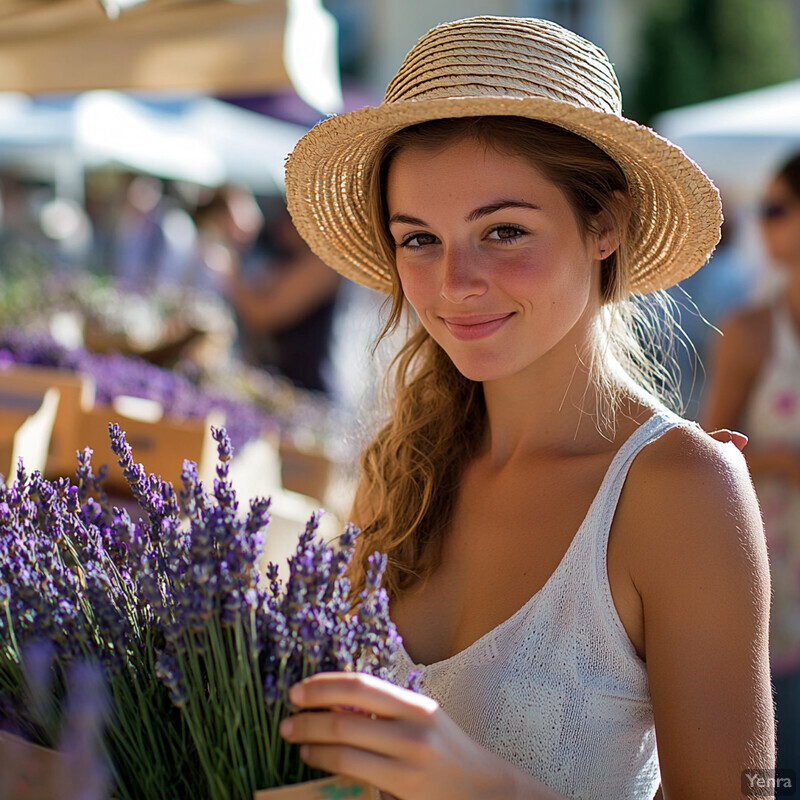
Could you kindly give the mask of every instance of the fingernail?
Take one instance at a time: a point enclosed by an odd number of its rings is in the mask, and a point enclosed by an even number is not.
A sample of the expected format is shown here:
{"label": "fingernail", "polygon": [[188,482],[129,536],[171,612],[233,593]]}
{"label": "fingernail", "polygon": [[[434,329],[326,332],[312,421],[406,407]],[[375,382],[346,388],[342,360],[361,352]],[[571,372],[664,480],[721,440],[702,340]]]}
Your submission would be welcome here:
{"label": "fingernail", "polygon": [[284,737],[290,736],[293,730],[294,726],[292,720],[287,718],[280,723],[279,728],[280,734]]}
{"label": "fingernail", "polygon": [[300,746],[299,751],[300,756],[302,760],[306,760],[308,758],[309,750],[309,746],[306,744]]}
{"label": "fingernail", "polygon": [[292,702],[296,704],[300,704],[303,701],[305,692],[304,687],[300,684],[294,684],[291,688],[289,692],[289,697]]}

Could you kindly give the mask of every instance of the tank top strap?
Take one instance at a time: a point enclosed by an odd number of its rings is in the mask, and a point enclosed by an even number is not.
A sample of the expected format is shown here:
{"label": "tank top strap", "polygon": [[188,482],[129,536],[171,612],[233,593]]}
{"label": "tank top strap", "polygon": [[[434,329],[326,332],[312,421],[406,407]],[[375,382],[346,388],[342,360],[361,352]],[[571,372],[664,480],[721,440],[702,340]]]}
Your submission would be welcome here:
{"label": "tank top strap", "polygon": [[659,438],[670,429],[681,426],[697,426],[697,423],[685,419],[666,409],[658,410],[624,442],[612,461],[592,509],[591,508],[593,526],[602,538],[607,538],[621,491],[632,463],[642,449]]}
{"label": "tank top strap", "polygon": [[638,658],[620,619],[613,601],[608,577],[607,558],[609,534],[622,489],[634,459],[645,447],[658,439],[667,432],[677,427],[697,426],[696,422],[689,421],[666,409],[661,409],[630,436],[617,453],[598,496],[598,501],[591,510],[592,518],[589,520],[594,554],[593,595],[596,599],[597,609],[606,625],[613,633],[619,646],[631,656]]}

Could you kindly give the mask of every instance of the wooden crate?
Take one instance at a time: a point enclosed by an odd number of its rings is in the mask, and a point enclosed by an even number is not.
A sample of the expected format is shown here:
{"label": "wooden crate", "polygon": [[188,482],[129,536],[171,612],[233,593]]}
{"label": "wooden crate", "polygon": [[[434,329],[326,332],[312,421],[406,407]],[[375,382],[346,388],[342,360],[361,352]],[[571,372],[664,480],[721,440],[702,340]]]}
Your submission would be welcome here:
{"label": "wooden crate", "polygon": [[321,452],[302,448],[287,440],[281,440],[280,447],[281,468],[283,487],[291,491],[311,497],[324,504],[333,467],[331,460]]}
{"label": "wooden crate", "polygon": [[0,731],[0,797],[4,800],[54,800],[64,795],[60,784],[66,773],[63,757],[55,751],[34,745],[8,733]]}
{"label": "wooden crate", "polygon": [[[8,429],[18,429],[24,420],[41,407],[45,392],[49,389],[56,389],[58,393],[58,408],[53,423],[46,463],[41,465],[47,477],[70,476],[74,474],[77,462],[76,453],[81,445],[79,431],[79,420],[82,413],[91,407],[94,401],[94,384],[91,378],[68,370],[28,365],[11,365],[0,369],[0,441],[9,442]],[[0,454],[0,469],[5,469],[8,461],[4,452]]]}
{"label": "wooden crate", "polygon": [[[70,761],[58,752],[39,747],[10,734],[0,731],[0,799],[5,800],[61,800],[64,796],[63,781],[69,780]],[[337,776],[286,787],[257,791],[253,800],[372,800],[379,795],[372,787],[350,779]]]}
{"label": "wooden crate", "polygon": [[134,461],[143,464],[148,473],[153,473],[172,483],[178,491],[181,484],[180,477],[185,459],[196,461],[202,480],[213,481],[213,471],[216,460],[216,444],[211,435],[210,428],[222,424],[222,416],[213,414],[204,419],[175,418],[164,416],[159,419],[142,419],[120,411],[124,398],[117,398],[114,406],[97,405],[81,415],[79,436],[84,445],[93,449],[92,462],[96,473],[102,464],[109,464],[107,485],[110,490],[128,493],[129,486],[110,446],[109,424],[113,422],[120,426],[132,448]]}

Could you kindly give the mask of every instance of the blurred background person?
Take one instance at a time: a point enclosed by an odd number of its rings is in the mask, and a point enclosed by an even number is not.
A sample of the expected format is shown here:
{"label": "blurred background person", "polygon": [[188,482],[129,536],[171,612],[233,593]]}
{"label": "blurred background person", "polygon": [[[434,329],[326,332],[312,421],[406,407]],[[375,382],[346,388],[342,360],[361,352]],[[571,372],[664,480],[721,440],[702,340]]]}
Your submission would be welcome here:
{"label": "blurred background person", "polygon": [[182,277],[181,283],[195,288],[224,294],[231,281],[231,276],[240,273],[264,225],[264,217],[253,194],[244,187],[227,185],[215,189],[209,198],[198,205],[192,216],[196,231],[194,254]]}
{"label": "blurred background person", "polygon": [[723,337],[718,341],[712,363],[704,425],[737,428],[751,438],[745,451],[764,516],[771,563],[773,595],[770,631],[770,646],[776,706],[778,768],[800,767],[800,152],[778,171],[767,187],[760,208],[761,232],[767,253],[783,275],[779,290],[768,301],[738,311],[722,322]]}
{"label": "blurred background person", "polygon": [[113,234],[113,272],[122,285],[139,288],[151,286],[157,282],[167,245],[162,224],[165,201],[162,182],[154,176],[131,174],[128,178],[123,201],[117,213]]}
{"label": "blurred background person", "polygon": [[270,217],[251,259],[230,273],[225,293],[237,315],[243,357],[253,364],[278,372],[300,388],[332,394],[334,381],[330,359],[334,320],[341,277],[314,255],[297,232],[285,207],[281,205]]}
{"label": "blurred background person", "polygon": [[675,304],[674,311],[683,333],[675,343],[672,354],[680,371],[680,390],[683,403],[683,415],[696,420],[702,411],[708,381],[707,370],[710,350],[719,334],[717,327],[721,320],[748,304],[752,300],[754,279],[753,270],[749,269],[737,240],[736,215],[723,195],[724,222],[721,229],[721,239],[711,258],[703,268],[668,291]]}

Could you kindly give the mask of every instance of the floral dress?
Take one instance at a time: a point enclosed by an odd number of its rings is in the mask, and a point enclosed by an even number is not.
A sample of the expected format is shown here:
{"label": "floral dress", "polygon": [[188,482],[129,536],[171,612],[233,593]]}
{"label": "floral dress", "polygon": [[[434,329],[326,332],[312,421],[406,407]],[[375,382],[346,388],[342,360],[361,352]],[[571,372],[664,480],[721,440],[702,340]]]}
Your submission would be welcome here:
{"label": "floral dress", "polygon": [[[789,674],[800,669],[800,487],[779,475],[758,475],[754,481],[765,524],[771,569],[773,596],[770,626],[770,647],[773,675]],[[743,422],[743,430],[749,437],[751,450],[779,446],[800,451],[800,340],[787,307],[780,302],[772,308],[772,330],[770,352],[750,395]]]}

